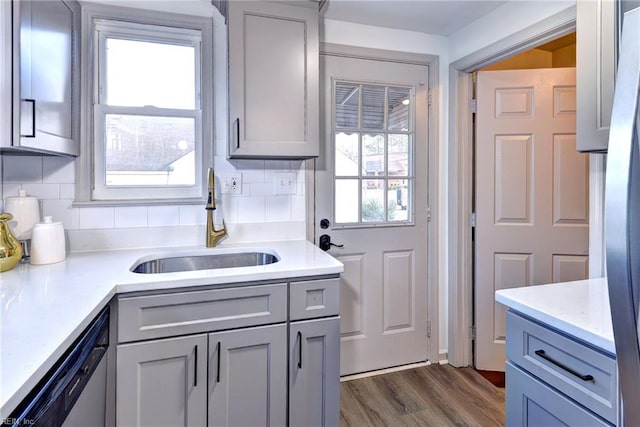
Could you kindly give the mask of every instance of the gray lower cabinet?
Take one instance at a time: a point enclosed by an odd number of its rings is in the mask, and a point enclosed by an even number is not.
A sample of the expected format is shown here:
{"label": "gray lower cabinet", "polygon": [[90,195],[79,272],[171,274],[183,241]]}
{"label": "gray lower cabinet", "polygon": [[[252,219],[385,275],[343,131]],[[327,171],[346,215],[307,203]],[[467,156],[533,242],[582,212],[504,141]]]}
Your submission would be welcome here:
{"label": "gray lower cabinet", "polygon": [[207,404],[207,334],[200,334],[192,336],[172,338],[138,343],[119,345],[117,349],[116,400],[116,425],[121,426],[206,426]]}
{"label": "gray lower cabinet", "polygon": [[531,426],[609,426],[618,424],[619,412],[619,397],[616,361],[614,357],[547,326],[510,310],[507,314],[506,337],[506,425],[510,427]]}
{"label": "gray lower cabinet", "polygon": [[287,389],[286,374],[287,366],[286,351],[287,329],[286,324],[276,325],[209,334],[209,359],[208,426],[282,426],[286,425]]}
{"label": "gray lower cabinet", "polygon": [[290,426],[339,426],[339,400],[340,322],[338,317],[292,322],[290,326],[289,383],[290,403],[289,408]]}

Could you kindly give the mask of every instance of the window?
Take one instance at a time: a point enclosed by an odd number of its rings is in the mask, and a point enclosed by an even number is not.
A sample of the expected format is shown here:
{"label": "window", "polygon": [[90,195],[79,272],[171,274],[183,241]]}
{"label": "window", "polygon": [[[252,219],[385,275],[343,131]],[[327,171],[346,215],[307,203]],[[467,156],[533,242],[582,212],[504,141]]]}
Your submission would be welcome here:
{"label": "window", "polygon": [[85,116],[87,130],[83,135],[91,140],[82,154],[86,167],[90,172],[91,188],[79,192],[77,201],[108,204],[165,203],[174,201],[180,203],[201,202],[203,197],[205,159],[210,158],[212,126],[212,106],[211,21],[203,18],[187,18],[173,19],[168,15],[156,12],[135,18],[142,13],[132,9],[130,15],[119,8],[113,16],[105,16],[104,12],[91,15],[91,40],[83,51],[92,55],[87,65],[90,70],[92,91],[85,104],[92,113]]}
{"label": "window", "polygon": [[412,104],[413,92],[411,88],[337,81],[334,84],[334,128],[335,146],[334,161],[335,187],[334,195],[335,221],[337,225],[364,225],[369,226],[411,223],[413,219],[412,211],[414,175],[413,171],[414,109]]}

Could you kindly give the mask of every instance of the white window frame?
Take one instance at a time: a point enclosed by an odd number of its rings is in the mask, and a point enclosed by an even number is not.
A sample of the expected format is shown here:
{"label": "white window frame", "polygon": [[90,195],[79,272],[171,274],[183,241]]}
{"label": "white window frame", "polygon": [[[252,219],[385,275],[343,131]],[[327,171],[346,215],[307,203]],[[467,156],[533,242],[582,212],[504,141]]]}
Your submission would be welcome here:
{"label": "white window frame", "polygon": [[[212,18],[207,18],[103,5],[83,5],[81,78],[83,91],[81,120],[82,134],[81,155],[77,162],[76,173],[76,198],[73,206],[94,205],[113,206],[171,204],[200,204],[206,201],[206,179],[204,171],[212,163],[213,107],[213,53]],[[195,123],[195,155],[196,159],[195,186],[107,186],[105,160],[105,116],[112,113],[161,117],[178,117],[193,118]],[[110,106],[103,103],[100,88],[104,87],[105,63],[98,60],[105,55],[105,38],[120,38],[129,40],[148,41],[196,47],[195,59],[196,81],[195,108],[191,110],[160,108],[151,106],[137,107]]]}
{"label": "white window frame", "polygon": [[[333,171],[332,197],[334,228],[340,229],[414,226],[415,222],[414,202],[415,198],[415,125],[416,118],[415,105],[415,87],[387,82],[373,82],[357,80],[334,79],[332,81],[332,137],[334,141],[334,152],[332,153]],[[400,221],[362,221],[362,185],[365,180],[385,180],[385,188],[388,189],[388,181],[397,179],[407,180],[409,189],[408,219]],[[337,175],[335,165],[335,138],[337,132],[358,133],[358,175]],[[358,95],[359,99],[358,122],[357,127],[337,127],[336,120],[336,107],[335,96],[337,84],[350,84],[359,86]],[[376,86],[385,88],[384,105],[384,125],[382,129],[370,129],[362,126],[362,89],[366,86]],[[388,129],[388,114],[387,107],[388,91],[391,87],[409,89],[411,102],[409,110],[409,118],[410,128],[406,131]],[[362,162],[363,162],[362,138],[364,134],[384,134],[385,152],[384,158],[385,172],[383,176],[368,176],[363,174]],[[358,180],[358,220],[353,222],[337,222],[336,217],[337,212],[336,199],[336,181],[341,180]],[[409,145],[408,149],[409,161],[409,171],[407,175],[392,176],[388,175],[388,138],[388,134],[401,134],[409,136]],[[383,202],[385,218],[388,211],[388,199],[385,194]]]}

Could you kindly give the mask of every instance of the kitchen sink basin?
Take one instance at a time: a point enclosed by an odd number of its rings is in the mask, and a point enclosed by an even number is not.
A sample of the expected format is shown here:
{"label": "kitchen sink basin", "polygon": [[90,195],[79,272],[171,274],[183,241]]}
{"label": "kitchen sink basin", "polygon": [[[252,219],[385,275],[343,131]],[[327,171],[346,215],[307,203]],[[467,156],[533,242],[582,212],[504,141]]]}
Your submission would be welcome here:
{"label": "kitchen sink basin", "polygon": [[259,266],[271,264],[279,261],[278,256],[265,252],[240,252],[236,253],[229,253],[198,255],[169,257],[157,258],[137,263],[132,267],[131,271],[135,273],[148,274],[179,272],[200,270],[242,267]]}

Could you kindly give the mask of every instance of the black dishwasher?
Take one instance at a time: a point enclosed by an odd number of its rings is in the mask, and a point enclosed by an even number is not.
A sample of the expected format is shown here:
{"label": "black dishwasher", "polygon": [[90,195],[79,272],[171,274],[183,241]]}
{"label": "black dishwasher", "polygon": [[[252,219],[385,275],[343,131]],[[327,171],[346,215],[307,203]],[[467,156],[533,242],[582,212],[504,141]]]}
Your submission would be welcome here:
{"label": "black dishwasher", "polygon": [[105,356],[109,343],[109,309],[107,306],[85,330],[81,336],[61,358],[45,377],[23,401],[9,417],[3,420],[3,425],[22,426],[40,426],[53,427],[64,426],[103,426],[106,396],[106,360]]}

